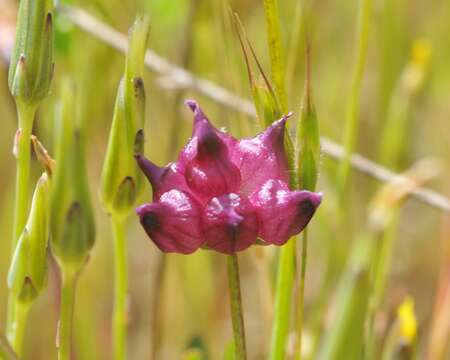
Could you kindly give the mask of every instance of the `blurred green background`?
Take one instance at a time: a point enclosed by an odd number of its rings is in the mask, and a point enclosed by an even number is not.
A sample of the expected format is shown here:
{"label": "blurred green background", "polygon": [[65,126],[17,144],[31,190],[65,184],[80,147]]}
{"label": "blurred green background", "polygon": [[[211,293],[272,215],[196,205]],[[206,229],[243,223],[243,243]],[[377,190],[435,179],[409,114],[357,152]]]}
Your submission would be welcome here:
{"label": "blurred green background", "polygon": [[[403,171],[421,158],[434,157],[442,160],[442,174],[429,185],[442,193],[449,194],[450,158],[450,2],[446,0],[379,0],[374,3],[367,61],[362,90],[357,151],[397,171]],[[130,281],[129,310],[129,359],[149,359],[158,343],[158,359],[180,359],[189,348],[200,348],[208,359],[221,359],[231,339],[225,257],[204,249],[191,256],[161,255],[144,233],[134,216],[129,220],[128,239]],[[52,153],[53,110],[62,76],[69,75],[76,80],[79,92],[79,111],[87,119],[89,179],[96,212],[97,242],[79,284],[75,308],[75,359],[111,359],[110,319],[112,310],[112,246],[109,222],[98,201],[99,179],[110,126],[116,89],[123,70],[124,56],[76,27],[62,17],[57,18],[55,77],[51,94],[39,110],[34,132]],[[261,0],[81,0],[72,2],[125,34],[137,12],[149,13],[151,21],[150,48],[173,62],[246,98],[250,95],[244,60],[229,18],[229,7],[239,14],[266,72],[270,74],[263,4]],[[418,201],[406,202],[394,232],[394,244],[388,287],[382,309],[375,320],[377,332],[385,335],[395,319],[397,307],[407,295],[413,296],[419,328],[419,359],[428,357],[439,278],[449,270],[450,230],[448,216]],[[324,202],[311,224],[306,294],[306,312],[305,353],[313,358],[323,336],[332,324],[336,280],[342,271],[342,264],[366,225],[368,204],[380,187],[379,183],[354,171],[348,198],[346,227],[337,226],[336,181],[337,162],[323,155],[318,189],[324,193]],[[322,135],[341,142],[353,67],[357,1],[322,0],[313,3],[311,40],[313,94]],[[191,116],[183,104],[185,97],[198,100],[215,125],[225,127],[236,136],[253,136],[258,130],[255,121],[187,89],[178,89],[148,70],[144,79],[147,91],[146,154],[160,165],[174,159],[176,153],[190,136]],[[0,287],[0,328],[4,328],[7,296],[6,275],[9,267],[15,163],[11,150],[17,124],[14,103],[7,86],[8,58],[13,39],[17,4],[14,0],[0,0],[0,112],[2,128],[0,135]],[[240,256],[244,306],[250,359],[265,359],[269,345],[273,307],[273,292],[278,248],[251,248]],[[48,288],[32,309],[26,336],[25,359],[56,359],[55,340],[58,311],[58,274],[54,262],[51,267]],[[303,92],[304,72],[304,49],[294,35],[299,21],[297,0],[279,0],[287,73],[289,108],[298,115]],[[397,116],[405,120],[405,127],[393,133],[385,131],[388,119]],[[411,64],[423,79],[413,92],[409,83]],[[396,154],[382,153],[389,141],[400,144]],[[38,161],[33,161],[33,184],[41,171]],[[151,200],[149,190],[144,201]]]}

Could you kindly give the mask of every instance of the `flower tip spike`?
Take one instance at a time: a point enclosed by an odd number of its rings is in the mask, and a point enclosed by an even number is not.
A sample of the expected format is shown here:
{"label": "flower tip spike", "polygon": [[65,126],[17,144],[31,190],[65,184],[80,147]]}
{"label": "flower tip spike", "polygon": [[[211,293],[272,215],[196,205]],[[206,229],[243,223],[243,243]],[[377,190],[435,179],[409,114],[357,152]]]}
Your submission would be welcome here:
{"label": "flower tip spike", "polygon": [[144,156],[141,154],[135,154],[135,158],[140,168],[151,184],[154,192],[159,182],[161,177],[164,170],[164,169],[159,167]]}
{"label": "flower tip spike", "polygon": [[199,108],[198,104],[195,100],[189,99],[185,101],[185,103],[191,110],[191,111],[195,113],[198,108]]}
{"label": "flower tip spike", "polygon": [[310,199],[316,209],[319,205],[320,205],[323,197],[323,193],[321,192],[317,192],[319,193],[311,193],[311,197]]}
{"label": "flower tip spike", "polygon": [[194,117],[193,122],[194,120],[193,132],[192,136],[198,136],[200,133],[205,132],[214,132],[214,128],[213,127],[210,123],[208,119],[198,104],[195,100],[187,100],[185,103],[191,110],[194,114]]}
{"label": "flower tip spike", "polygon": [[269,141],[271,140],[275,143],[281,142],[283,145],[284,141],[284,137],[286,125],[287,120],[291,117],[293,113],[290,111],[287,115],[283,115],[282,118],[272,123],[272,125],[270,126],[262,133],[264,138],[268,139]]}

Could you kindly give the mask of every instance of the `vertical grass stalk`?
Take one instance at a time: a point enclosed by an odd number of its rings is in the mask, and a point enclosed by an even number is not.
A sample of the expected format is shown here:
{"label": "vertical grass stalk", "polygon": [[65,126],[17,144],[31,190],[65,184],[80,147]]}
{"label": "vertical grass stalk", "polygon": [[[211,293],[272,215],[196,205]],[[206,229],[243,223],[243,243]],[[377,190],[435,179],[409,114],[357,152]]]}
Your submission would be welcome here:
{"label": "vertical grass stalk", "polygon": [[14,251],[18,239],[25,225],[27,217],[28,202],[29,188],[28,190],[29,180],[31,141],[31,134],[36,108],[33,106],[24,104],[17,107],[18,111],[19,127],[15,140],[14,149],[17,160],[16,187],[15,202],[14,225],[12,248],[12,251]]}
{"label": "vertical grass stalk", "polygon": [[[314,105],[312,99],[311,72],[311,65],[310,46],[308,34],[308,27],[305,27],[305,66],[306,70],[305,79],[305,92],[299,122],[297,125],[296,144],[296,148],[298,155],[297,161],[298,177],[298,181],[300,188],[310,191],[315,191],[318,177],[318,169],[320,165],[320,141],[318,121]],[[304,297],[307,261],[308,233],[308,229],[305,229],[303,233],[301,251],[301,265],[297,271],[299,282],[299,290],[296,303],[297,309],[297,340],[296,359],[301,359],[302,355],[302,338],[304,319]],[[303,21],[306,23],[306,13]]]}
{"label": "vertical grass stalk", "polygon": [[345,155],[338,170],[338,188],[340,200],[343,200],[348,184],[349,175],[351,166],[350,161],[356,145],[356,137],[358,132],[359,124],[360,96],[364,71],[367,55],[370,27],[372,6],[373,0],[360,0],[360,5],[358,17],[356,52],[356,58],[348,102],[343,143],[344,145]]}
{"label": "vertical grass stalk", "polygon": [[[295,268],[295,255],[296,241],[293,237],[281,248],[279,257],[275,299],[275,308],[271,342],[270,359],[273,360],[284,359],[284,353],[287,335],[289,328],[289,316],[291,308],[291,302]],[[286,112],[288,106],[285,85],[285,74],[282,51],[277,0],[264,0],[264,6],[267,29],[268,44],[271,63],[271,73],[274,84],[276,97],[281,107],[281,112]],[[290,170],[294,170],[295,166],[294,155],[288,148],[294,146],[288,132],[286,132],[286,143],[288,154],[288,161]],[[297,176],[291,176],[291,185],[297,185]]]}
{"label": "vertical grass stalk", "polygon": [[75,299],[76,279],[76,274],[74,274],[69,271],[62,271],[62,282],[60,306],[60,316],[58,332],[58,360],[71,360],[72,344],[73,315]]}
{"label": "vertical grass stalk", "polygon": [[[26,104],[18,104],[17,109],[19,124],[19,128],[16,134],[14,145],[14,152],[17,160],[16,177],[15,201],[14,212],[13,235],[11,245],[11,254],[15,251],[16,245],[19,237],[26,223],[28,206],[29,190],[28,188],[29,184],[30,160],[31,141],[30,139],[34,117],[36,111],[36,107]],[[10,294],[8,299],[7,316],[7,333],[14,322],[15,310],[15,304],[14,297]]]}
{"label": "vertical grass stalk", "polygon": [[119,360],[126,359],[127,347],[126,349],[127,327],[127,302],[128,282],[127,251],[125,235],[125,223],[123,218],[113,215],[111,218],[113,231],[114,251],[114,272],[115,282],[114,295],[115,297],[113,317],[113,328],[114,350],[114,359]]}
{"label": "vertical grass stalk", "polygon": [[308,229],[304,229],[302,238],[301,255],[301,267],[299,287],[299,292],[297,306],[298,315],[297,316],[297,339],[296,360],[302,360],[302,339],[304,319],[304,298],[305,286],[306,272],[307,258],[308,236]]}
{"label": "vertical grass stalk", "polygon": [[227,262],[229,286],[232,323],[234,337],[235,357],[236,360],[247,360],[245,330],[241,295],[240,280],[238,260],[237,256],[234,252],[234,254],[227,256]]}
{"label": "vertical grass stalk", "polygon": [[280,252],[279,264],[276,285],[275,313],[272,332],[270,359],[273,360],[282,360],[286,357],[284,355],[287,335],[289,328],[289,322],[290,318],[292,287],[293,287],[295,266],[295,253],[296,243],[295,238],[291,238],[282,248]]}
{"label": "vertical grass stalk", "polygon": [[287,99],[285,87],[285,77],[284,62],[280,37],[280,29],[277,0],[264,0],[264,6],[268,40],[272,77],[274,84],[276,96],[281,106],[283,112],[287,112]]}
{"label": "vertical grass stalk", "polygon": [[30,307],[30,304],[27,304],[16,302],[14,308],[14,315],[13,322],[11,326],[11,329],[9,334],[8,339],[14,351],[16,352],[17,356],[21,357],[22,355],[23,342],[25,330],[26,323]]}

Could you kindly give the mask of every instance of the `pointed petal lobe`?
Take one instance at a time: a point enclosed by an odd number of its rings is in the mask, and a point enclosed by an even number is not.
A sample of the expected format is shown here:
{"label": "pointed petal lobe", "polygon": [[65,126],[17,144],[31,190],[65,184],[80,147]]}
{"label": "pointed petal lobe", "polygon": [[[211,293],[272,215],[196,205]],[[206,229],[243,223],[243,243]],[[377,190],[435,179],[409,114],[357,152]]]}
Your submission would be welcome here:
{"label": "pointed petal lobe", "polygon": [[255,137],[248,139],[242,139],[237,146],[233,154],[233,162],[239,167],[241,176],[241,193],[249,195],[264,184],[268,179],[278,179],[287,182],[288,178],[288,166],[284,146],[284,141],[285,125],[287,118],[291,115],[287,115],[274,123],[264,131]]}
{"label": "pointed petal lobe", "polygon": [[187,193],[177,190],[171,190],[161,195],[159,201],[151,204],[146,204],[136,209],[136,211],[140,218],[141,223],[148,235],[161,251],[188,254],[192,253],[200,247],[204,240],[201,225],[201,213],[199,204]]}
{"label": "pointed petal lobe", "polygon": [[154,200],[158,200],[161,196],[163,194],[170,190],[175,189],[183,191],[187,191],[188,187],[185,181],[184,176],[177,163],[171,163],[164,167],[160,167],[156,165],[142,155],[136,155],[135,157],[138,164],[141,169],[151,184],[153,192],[153,196]]}
{"label": "pointed petal lobe", "polygon": [[180,155],[179,163],[184,170],[186,182],[192,191],[206,201],[213,197],[223,195],[229,193],[238,191],[240,183],[240,174],[239,170],[232,162],[230,156],[230,150],[227,143],[231,144],[234,140],[230,137],[214,128],[210,123],[196,103],[188,100],[187,104],[194,112],[194,126],[193,137]]}
{"label": "pointed petal lobe", "polygon": [[280,245],[284,244],[290,237],[302,231],[307,225],[314,214],[321,201],[322,196],[320,193],[316,193],[305,191],[290,191],[286,183],[282,181],[273,179],[268,181],[262,186],[260,190],[251,195],[250,200],[257,212],[259,220],[259,235],[265,242]]}

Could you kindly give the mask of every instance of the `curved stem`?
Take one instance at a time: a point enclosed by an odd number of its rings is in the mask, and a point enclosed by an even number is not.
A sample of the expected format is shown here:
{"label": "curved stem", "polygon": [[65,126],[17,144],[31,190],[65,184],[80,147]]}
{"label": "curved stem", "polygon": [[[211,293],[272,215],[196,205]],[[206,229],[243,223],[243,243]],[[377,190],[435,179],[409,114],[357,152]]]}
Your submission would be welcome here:
{"label": "curved stem", "polygon": [[247,360],[246,347],[245,330],[242,305],[240,283],[240,279],[237,255],[234,252],[234,254],[227,256],[228,268],[228,274],[230,298],[231,314],[233,331],[234,335],[235,357],[236,360]]}
{"label": "curved stem", "polygon": [[127,258],[127,251],[125,237],[124,219],[112,215],[112,222],[114,242],[114,259],[115,291],[114,295],[115,297],[113,319],[114,358],[114,359],[119,360],[126,359],[127,347],[126,348],[127,328],[127,303],[128,281]]}
{"label": "curved stem", "polygon": [[[29,190],[30,152],[31,142],[30,138],[35,114],[36,110],[35,106],[24,104],[17,104],[17,111],[19,127],[14,140],[14,152],[17,160],[16,175],[13,233],[11,245],[11,254],[15,251],[17,241],[26,224],[29,199]],[[7,318],[7,332],[10,332],[14,322],[15,310],[15,298],[10,294],[8,299]]]}
{"label": "curved stem", "polygon": [[29,304],[25,304],[16,302],[14,308],[15,313],[14,316],[14,320],[11,326],[10,330],[8,334],[8,339],[11,345],[18,357],[21,357],[22,353],[24,335],[26,322],[30,306]]}
{"label": "curved stem", "polygon": [[75,296],[76,280],[76,275],[69,272],[63,271],[60,308],[60,316],[58,332],[58,360],[68,360],[71,358],[73,321],[73,316]]}
{"label": "curved stem", "polygon": [[308,231],[306,228],[303,232],[302,250],[301,255],[302,260],[301,265],[300,284],[298,302],[297,331],[298,337],[296,355],[297,360],[302,360],[302,338],[304,315],[304,297],[305,283],[306,273],[307,255],[308,235]]}

